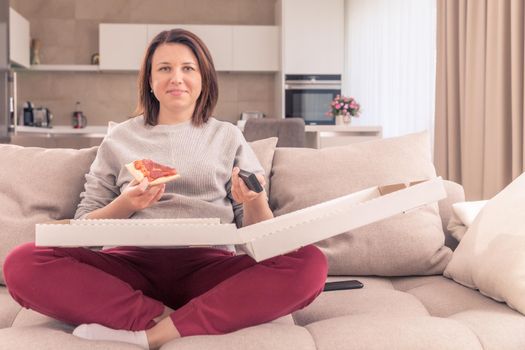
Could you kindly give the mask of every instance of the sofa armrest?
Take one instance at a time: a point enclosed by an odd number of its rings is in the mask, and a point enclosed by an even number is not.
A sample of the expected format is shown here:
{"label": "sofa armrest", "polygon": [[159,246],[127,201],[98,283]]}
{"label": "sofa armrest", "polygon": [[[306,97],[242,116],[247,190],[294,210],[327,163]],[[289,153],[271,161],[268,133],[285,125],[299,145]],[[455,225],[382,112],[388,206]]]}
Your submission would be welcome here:
{"label": "sofa armrest", "polygon": [[444,186],[447,193],[447,198],[443,199],[438,203],[440,215],[441,217],[443,230],[445,234],[445,245],[453,249],[457,246],[458,243],[456,239],[452,237],[451,233],[447,228],[449,222],[452,215],[452,204],[459,202],[465,201],[465,195],[463,187],[459,184],[448,180],[444,180]]}

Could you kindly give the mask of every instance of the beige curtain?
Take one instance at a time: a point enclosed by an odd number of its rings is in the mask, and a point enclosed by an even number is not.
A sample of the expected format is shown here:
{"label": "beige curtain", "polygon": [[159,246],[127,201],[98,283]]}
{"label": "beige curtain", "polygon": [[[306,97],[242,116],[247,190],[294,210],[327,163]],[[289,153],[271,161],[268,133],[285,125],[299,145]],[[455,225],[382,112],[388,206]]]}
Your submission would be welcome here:
{"label": "beige curtain", "polygon": [[463,184],[468,200],[489,199],[524,171],[525,146],[524,141],[525,98],[524,87],[525,76],[524,69],[525,62],[524,47],[525,35],[524,22],[525,0],[437,0],[437,55],[435,137],[434,158],[438,175]]}

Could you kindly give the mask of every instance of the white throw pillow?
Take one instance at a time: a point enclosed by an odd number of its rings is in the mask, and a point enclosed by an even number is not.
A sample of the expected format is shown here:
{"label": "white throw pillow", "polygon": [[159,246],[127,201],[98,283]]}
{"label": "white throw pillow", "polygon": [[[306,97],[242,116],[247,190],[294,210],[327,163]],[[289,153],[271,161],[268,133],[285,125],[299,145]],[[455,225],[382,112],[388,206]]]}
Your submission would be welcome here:
{"label": "white throw pillow", "polygon": [[486,204],[489,201],[485,200],[479,201],[471,201],[454,203],[452,206],[453,208],[453,212],[466,227],[470,227],[476,217]]}
{"label": "white throw pillow", "polygon": [[448,224],[447,229],[454,238],[459,242],[473,222],[476,217],[483,208],[488,201],[484,200],[482,201],[475,201],[459,202],[452,204],[452,214],[450,220]]}
{"label": "white throw pillow", "polygon": [[471,288],[478,289],[481,293],[499,301],[504,301],[511,307],[525,314],[525,172],[488,202],[477,216],[474,221],[461,240],[444,272],[445,276],[453,279],[457,282]]}

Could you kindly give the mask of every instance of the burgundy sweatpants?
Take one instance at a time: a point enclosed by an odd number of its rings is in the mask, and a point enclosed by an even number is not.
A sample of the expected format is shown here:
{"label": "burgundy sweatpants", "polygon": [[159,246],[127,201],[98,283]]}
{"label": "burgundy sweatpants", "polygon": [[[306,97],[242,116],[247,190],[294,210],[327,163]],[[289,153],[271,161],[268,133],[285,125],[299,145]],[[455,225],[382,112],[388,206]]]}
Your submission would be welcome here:
{"label": "burgundy sweatpants", "polygon": [[121,247],[100,251],[94,251],[84,248],[36,248],[32,242],[16,247],[9,255],[4,263],[4,277],[10,293],[22,306],[71,324],[98,323],[115,329],[144,330],[155,325],[154,318],[162,314],[165,305],[176,310],[169,316],[182,336],[205,334],[221,334],[273,320],[304,307],[313,301],[322,290],[327,272],[327,262],[322,252],[314,246],[308,246],[294,252],[257,263],[248,256],[211,248],[149,249],[130,247]]}

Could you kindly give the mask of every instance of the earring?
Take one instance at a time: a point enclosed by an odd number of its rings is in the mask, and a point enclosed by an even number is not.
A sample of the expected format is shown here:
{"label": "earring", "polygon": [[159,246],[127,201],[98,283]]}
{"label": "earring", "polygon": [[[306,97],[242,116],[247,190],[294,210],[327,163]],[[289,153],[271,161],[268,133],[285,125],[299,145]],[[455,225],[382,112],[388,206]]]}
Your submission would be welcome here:
{"label": "earring", "polygon": [[150,89],[150,93],[153,93],[153,91],[154,90]]}

